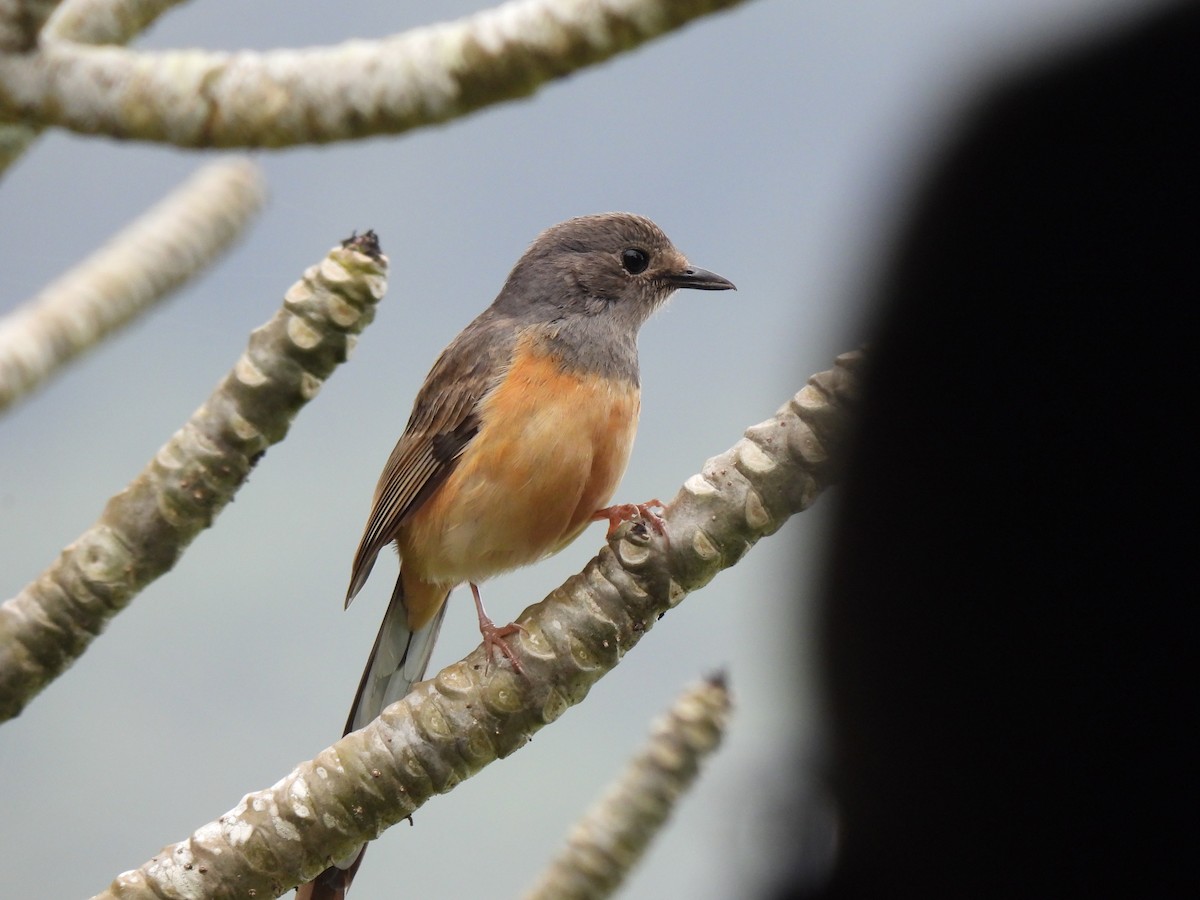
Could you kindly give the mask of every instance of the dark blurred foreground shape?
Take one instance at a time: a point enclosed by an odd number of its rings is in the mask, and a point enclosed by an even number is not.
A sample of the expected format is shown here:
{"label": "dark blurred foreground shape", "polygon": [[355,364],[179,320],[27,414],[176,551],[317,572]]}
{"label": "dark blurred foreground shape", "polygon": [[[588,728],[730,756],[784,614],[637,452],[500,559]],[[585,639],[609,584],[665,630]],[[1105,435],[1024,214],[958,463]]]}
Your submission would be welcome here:
{"label": "dark blurred foreground shape", "polygon": [[874,897],[1200,896],[1195,798],[1198,760],[1189,738],[1196,711],[1197,630],[1188,614],[1199,605],[1200,531],[1194,499],[1200,459],[1196,313],[1200,302],[1200,3],[1155,7],[1105,35],[1029,67],[981,98],[923,186],[886,271],[871,332],[873,361],[859,438],[841,498],[821,616],[826,696],[831,716],[830,782],[839,810],[839,860],[823,888],[806,883],[798,857],[782,861],[796,878],[779,896]]}

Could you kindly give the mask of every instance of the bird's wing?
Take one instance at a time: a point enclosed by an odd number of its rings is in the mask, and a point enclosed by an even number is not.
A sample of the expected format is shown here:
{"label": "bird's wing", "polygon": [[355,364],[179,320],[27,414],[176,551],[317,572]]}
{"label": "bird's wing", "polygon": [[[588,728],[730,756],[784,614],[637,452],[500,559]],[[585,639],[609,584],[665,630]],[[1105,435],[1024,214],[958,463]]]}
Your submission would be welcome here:
{"label": "bird's wing", "polygon": [[398,528],[447,478],[479,429],[479,405],[507,371],[517,333],[512,324],[485,313],[469,325],[445,350],[434,365],[416,399],[407,427],[396,445],[378,483],[369,517],[355,556],[346,604],[361,590],[381,549],[394,539]]}

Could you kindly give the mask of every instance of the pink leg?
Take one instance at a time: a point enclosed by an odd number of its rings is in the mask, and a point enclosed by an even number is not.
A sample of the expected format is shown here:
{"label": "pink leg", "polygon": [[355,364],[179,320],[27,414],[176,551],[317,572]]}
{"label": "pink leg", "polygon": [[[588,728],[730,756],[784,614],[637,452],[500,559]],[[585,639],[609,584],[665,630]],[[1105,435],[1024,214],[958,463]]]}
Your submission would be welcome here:
{"label": "pink leg", "polygon": [[486,613],[482,603],[479,590],[476,584],[472,583],[470,585],[478,615],[479,627],[490,665],[493,650],[498,648],[502,653],[512,664],[514,671],[522,674],[523,670],[518,658],[503,638],[526,630],[515,622],[504,626],[496,626],[490,617]]}
{"label": "pink leg", "polygon": [[640,517],[660,534],[665,536],[665,524],[660,516],[651,510],[655,508],[666,511],[665,503],[657,499],[653,499],[644,503],[638,504],[618,504],[598,510],[592,516],[592,521],[607,520],[609,524],[607,536],[611,537],[620,524]]}

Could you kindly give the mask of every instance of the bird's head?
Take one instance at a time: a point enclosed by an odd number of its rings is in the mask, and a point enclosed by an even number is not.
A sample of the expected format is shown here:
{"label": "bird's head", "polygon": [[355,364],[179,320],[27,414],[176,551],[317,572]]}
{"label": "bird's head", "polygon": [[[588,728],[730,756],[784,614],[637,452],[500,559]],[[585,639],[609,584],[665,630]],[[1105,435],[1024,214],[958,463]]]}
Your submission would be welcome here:
{"label": "bird's head", "polygon": [[724,290],[735,289],[732,282],[714,273],[691,264],[655,223],[644,217],[627,213],[609,213],[575,218],[549,228],[537,237],[515,266],[495,304],[499,311],[524,319],[547,322],[584,317],[606,317],[616,328],[634,331],[677,289]]}

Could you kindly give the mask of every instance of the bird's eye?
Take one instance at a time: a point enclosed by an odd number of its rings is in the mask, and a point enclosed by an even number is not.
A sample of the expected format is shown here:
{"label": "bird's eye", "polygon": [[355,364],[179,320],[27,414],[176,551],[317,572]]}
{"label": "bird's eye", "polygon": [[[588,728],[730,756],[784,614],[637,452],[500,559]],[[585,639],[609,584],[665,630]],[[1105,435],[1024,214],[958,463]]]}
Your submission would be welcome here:
{"label": "bird's eye", "polygon": [[623,251],[621,255],[621,263],[623,268],[631,274],[636,275],[645,271],[649,264],[649,256],[647,252],[638,248],[630,248]]}

